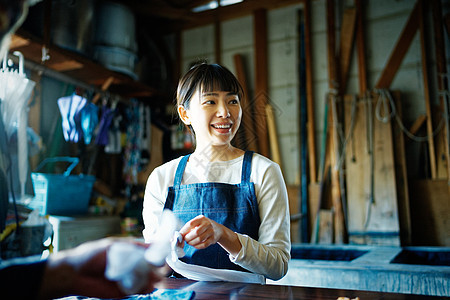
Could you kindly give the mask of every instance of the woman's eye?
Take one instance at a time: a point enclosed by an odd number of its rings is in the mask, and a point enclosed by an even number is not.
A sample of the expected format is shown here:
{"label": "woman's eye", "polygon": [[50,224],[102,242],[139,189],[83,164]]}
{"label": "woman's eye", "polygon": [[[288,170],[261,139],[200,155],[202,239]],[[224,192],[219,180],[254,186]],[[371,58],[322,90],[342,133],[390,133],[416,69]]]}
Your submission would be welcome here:
{"label": "woman's eye", "polygon": [[233,99],[228,102],[231,104],[239,104],[239,100],[235,99]]}
{"label": "woman's eye", "polygon": [[206,100],[202,103],[205,104],[215,104],[215,101],[213,100]]}

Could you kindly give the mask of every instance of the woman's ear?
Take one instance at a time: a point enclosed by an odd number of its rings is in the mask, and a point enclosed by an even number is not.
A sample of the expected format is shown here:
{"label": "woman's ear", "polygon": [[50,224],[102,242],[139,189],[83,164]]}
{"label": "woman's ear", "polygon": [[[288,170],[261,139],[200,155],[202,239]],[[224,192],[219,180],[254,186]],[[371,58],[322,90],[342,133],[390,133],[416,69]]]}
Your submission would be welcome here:
{"label": "woman's ear", "polygon": [[178,105],[177,110],[179,116],[182,122],[186,125],[190,125],[191,123],[190,119],[189,118],[188,112],[183,105]]}

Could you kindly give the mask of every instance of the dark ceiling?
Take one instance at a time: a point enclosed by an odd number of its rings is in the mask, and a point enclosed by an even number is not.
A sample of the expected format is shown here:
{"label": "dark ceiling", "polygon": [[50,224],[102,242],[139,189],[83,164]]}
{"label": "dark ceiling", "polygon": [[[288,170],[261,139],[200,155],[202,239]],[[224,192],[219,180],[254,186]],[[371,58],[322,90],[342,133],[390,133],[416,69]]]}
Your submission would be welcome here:
{"label": "dark ceiling", "polygon": [[220,7],[216,9],[197,13],[191,11],[193,8],[211,2],[211,0],[117,0],[130,7],[135,13],[138,23],[144,26],[152,28],[157,31],[171,32],[226,20],[251,14],[258,9],[270,9],[289,5],[302,2],[298,0],[245,0],[239,3],[227,6]]}

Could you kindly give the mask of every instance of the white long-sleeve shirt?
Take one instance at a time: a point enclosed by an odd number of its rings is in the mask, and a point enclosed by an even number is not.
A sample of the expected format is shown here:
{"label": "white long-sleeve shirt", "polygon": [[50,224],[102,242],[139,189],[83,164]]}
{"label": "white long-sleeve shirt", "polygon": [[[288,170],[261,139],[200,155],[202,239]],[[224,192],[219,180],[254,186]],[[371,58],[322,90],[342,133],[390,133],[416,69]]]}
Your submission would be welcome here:
{"label": "white long-sleeve shirt", "polygon": [[[259,229],[259,237],[257,241],[246,235],[237,232],[242,248],[236,257],[229,256],[230,260],[240,266],[254,273],[261,274],[270,279],[275,280],[281,279],[287,272],[291,246],[290,239],[290,224],[288,199],[286,186],[279,165],[263,156],[255,153],[252,160],[250,181],[254,183],[261,222]],[[174,177],[181,156],[158,167],[150,175],[147,182],[144,199],[143,214],[144,226],[143,235],[146,242],[150,242],[154,234],[157,230],[161,214],[167,197],[168,187],[173,186]],[[190,158],[186,166],[183,176],[182,184],[187,184],[209,182],[219,182],[231,184],[241,183],[242,164],[244,155],[229,161],[220,161],[204,163],[197,162]]]}

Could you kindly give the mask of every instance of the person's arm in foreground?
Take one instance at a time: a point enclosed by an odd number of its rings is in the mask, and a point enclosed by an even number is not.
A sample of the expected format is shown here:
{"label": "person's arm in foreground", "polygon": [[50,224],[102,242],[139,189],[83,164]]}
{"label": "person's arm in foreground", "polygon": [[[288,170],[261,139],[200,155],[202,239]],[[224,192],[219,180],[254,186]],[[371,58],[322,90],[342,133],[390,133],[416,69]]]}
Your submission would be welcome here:
{"label": "person's arm in foreground", "polygon": [[[116,283],[105,278],[105,271],[107,259],[106,257],[108,249],[114,242],[121,241],[131,241],[128,239],[118,239],[109,238],[85,243],[75,248],[50,255],[47,260],[30,262],[29,259],[25,259],[20,263],[14,263],[7,267],[0,270],[0,278],[2,278],[2,296],[7,296],[8,299],[50,299],[72,295],[76,295],[103,298],[118,298],[126,296],[119,288]],[[160,280],[161,276],[153,271],[149,276],[148,284],[140,293],[150,293],[154,288],[154,284]]]}
{"label": "person's arm in foreground", "polygon": [[[50,257],[45,268],[43,279],[39,293],[39,299],[45,299],[58,297],[66,295],[78,295],[103,298],[115,298],[125,296],[116,283],[105,278],[106,257],[107,249],[116,241],[123,241],[123,239],[102,239],[102,240],[86,243],[73,249],[62,252]],[[162,278],[157,273],[151,272],[147,286],[139,293],[150,293],[154,288],[154,284]]]}

